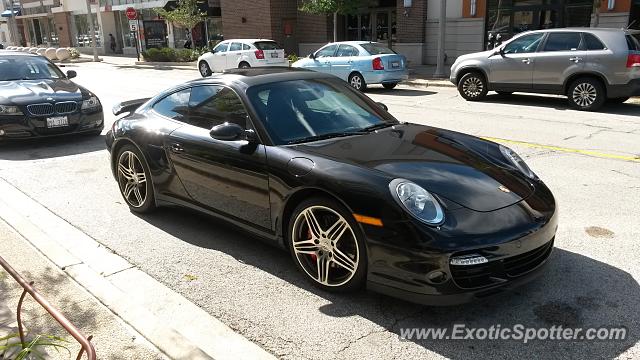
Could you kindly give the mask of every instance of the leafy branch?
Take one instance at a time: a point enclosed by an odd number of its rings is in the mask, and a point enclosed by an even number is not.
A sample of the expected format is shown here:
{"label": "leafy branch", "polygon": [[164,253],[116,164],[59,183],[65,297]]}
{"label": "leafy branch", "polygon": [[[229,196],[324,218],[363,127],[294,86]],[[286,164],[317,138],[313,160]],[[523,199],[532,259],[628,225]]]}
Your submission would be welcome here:
{"label": "leafy branch", "polygon": [[201,11],[198,5],[199,0],[178,0],[178,4],[176,8],[172,10],[167,10],[163,8],[155,8],[154,10],[157,14],[175,25],[191,30],[198,24],[206,20],[207,13]]}

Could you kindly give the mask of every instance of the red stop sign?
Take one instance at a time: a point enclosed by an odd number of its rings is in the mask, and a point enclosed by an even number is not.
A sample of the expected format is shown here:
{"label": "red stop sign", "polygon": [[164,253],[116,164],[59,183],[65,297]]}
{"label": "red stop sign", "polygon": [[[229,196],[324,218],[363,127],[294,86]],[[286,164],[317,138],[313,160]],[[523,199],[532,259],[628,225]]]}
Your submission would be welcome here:
{"label": "red stop sign", "polygon": [[125,12],[128,19],[131,20],[135,20],[137,17],[137,10],[132,7],[128,7]]}

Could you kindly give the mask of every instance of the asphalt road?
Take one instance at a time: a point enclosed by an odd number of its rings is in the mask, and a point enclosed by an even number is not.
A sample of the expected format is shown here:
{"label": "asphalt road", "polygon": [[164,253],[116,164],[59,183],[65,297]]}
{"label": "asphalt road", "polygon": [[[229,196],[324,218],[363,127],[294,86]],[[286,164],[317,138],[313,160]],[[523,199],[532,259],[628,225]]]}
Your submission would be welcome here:
{"label": "asphalt road", "polygon": [[[332,295],[313,289],[297,271],[289,255],[219,221],[181,209],[163,209],[147,217],[129,213],[110,174],[103,137],[76,137],[4,146],[0,150],[0,176],[83,231],[275,355],[287,359],[360,358],[370,359],[527,357],[532,358],[640,358],[640,261],[640,201],[640,103],[609,106],[599,113],[587,113],[568,110],[562,97],[519,95],[508,97],[493,95],[485,103],[465,103],[453,88],[400,88],[396,90],[371,89],[369,96],[388,105],[391,113],[401,120],[427,124],[505,141],[524,156],[533,170],[547,183],[556,196],[561,212],[556,248],[541,278],[517,291],[472,304],[447,308],[424,307],[367,292],[350,295]],[[455,323],[477,328],[500,324],[503,328],[519,324],[529,327],[563,326],[581,328],[622,325],[628,329],[625,341],[535,341],[528,343],[497,340],[400,340],[400,328],[451,328]],[[82,64],[72,68],[78,71],[77,81],[98,94],[107,110],[118,101],[150,96],[164,88],[198,76],[196,71],[139,69],[105,64]],[[115,119],[107,115],[107,127]]]}

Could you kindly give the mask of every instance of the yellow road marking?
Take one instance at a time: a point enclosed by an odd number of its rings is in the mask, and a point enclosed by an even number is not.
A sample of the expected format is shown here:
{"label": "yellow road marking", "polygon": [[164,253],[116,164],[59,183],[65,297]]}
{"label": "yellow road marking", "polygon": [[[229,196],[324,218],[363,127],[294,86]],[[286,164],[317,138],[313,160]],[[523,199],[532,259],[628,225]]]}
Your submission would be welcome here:
{"label": "yellow road marking", "polygon": [[640,156],[635,156],[621,155],[611,154],[595,151],[569,148],[547,145],[533,143],[521,141],[489,137],[482,137],[483,139],[496,142],[508,143],[515,144],[527,147],[544,149],[561,152],[569,153],[573,153],[585,155],[595,157],[608,159],[612,159],[635,162],[640,162]]}

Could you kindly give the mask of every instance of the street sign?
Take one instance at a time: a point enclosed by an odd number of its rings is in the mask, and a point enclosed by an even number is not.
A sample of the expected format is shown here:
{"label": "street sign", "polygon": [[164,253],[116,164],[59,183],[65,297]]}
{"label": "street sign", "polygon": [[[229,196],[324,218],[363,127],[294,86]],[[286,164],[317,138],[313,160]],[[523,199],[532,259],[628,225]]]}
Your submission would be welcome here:
{"label": "street sign", "polygon": [[138,21],[136,20],[129,20],[129,28],[131,32],[137,32],[138,28]]}
{"label": "street sign", "polygon": [[137,10],[132,7],[128,7],[125,12],[126,15],[129,20],[136,20],[137,18]]}

